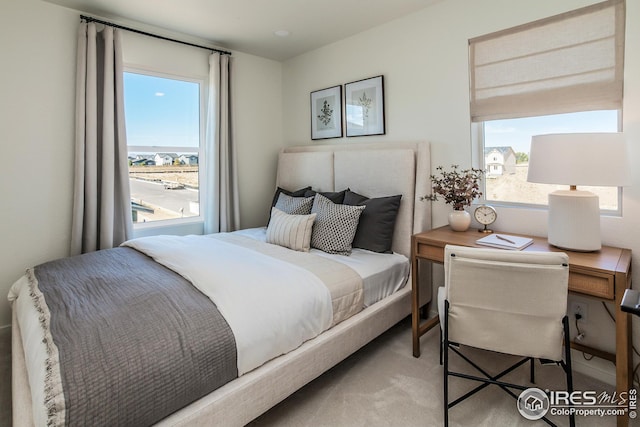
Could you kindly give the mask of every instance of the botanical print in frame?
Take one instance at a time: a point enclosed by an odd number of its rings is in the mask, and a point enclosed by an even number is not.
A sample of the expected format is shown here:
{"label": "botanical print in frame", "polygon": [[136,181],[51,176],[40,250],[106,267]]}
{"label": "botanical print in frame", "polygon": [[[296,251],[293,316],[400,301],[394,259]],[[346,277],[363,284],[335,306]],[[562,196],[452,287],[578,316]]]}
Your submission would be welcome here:
{"label": "botanical print in frame", "polygon": [[342,137],[342,85],[311,92],[311,140]]}
{"label": "botanical print in frame", "polygon": [[346,133],[346,137],[385,134],[384,111],[384,96],[383,75],[345,84]]}

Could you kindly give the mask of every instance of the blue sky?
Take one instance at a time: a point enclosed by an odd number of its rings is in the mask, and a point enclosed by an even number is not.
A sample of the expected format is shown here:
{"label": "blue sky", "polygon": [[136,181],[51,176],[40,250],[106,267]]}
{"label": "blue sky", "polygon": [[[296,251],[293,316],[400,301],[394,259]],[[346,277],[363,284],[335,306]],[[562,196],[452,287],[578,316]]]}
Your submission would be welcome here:
{"label": "blue sky", "polygon": [[127,72],[124,72],[125,112],[128,146],[174,146],[199,147],[199,84],[195,83]]}
{"label": "blue sky", "polygon": [[485,146],[489,147],[504,146],[511,146],[515,151],[528,153],[532,135],[556,133],[583,132],[617,132],[617,110],[608,110],[606,111],[598,111],[563,114],[529,118],[500,120],[485,122]]}
{"label": "blue sky", "polygon": [[[126,72],[124,76],[125,110],[128,146],[170,146],[199,147],[199,84],[197,83]],[[617,110],[562,114],[531,118],[500,120],[485,122],[485,146],[510,146],[517,152],[529,152],[531,135],[551,133],[584,132],[617,132]]]}

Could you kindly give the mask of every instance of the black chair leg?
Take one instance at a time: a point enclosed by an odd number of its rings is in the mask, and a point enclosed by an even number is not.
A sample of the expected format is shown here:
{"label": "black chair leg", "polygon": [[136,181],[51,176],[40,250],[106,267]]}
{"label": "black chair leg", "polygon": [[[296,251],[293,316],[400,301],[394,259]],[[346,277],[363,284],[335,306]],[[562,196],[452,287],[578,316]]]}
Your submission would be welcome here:
{"label": "black chair leg", "polygon": [[[574,391],[573,386],[572,368],[571,357],[571,346],[569,334],[569,324],[568,315],[563,318],[564,339],[565,357],[565,362],[563,367],[566,373],[567,389],[568,393],[570,394]],[[572,413],[569,415],[570,427],[575,427],[575,415]]]}
{"label": "black chair leg", "polygon": [[[456,351],[460,356],[482,372],[486,377],[486,379],[449,371],[449,351],[452,347],[449,341],[448,326],[448,315],[449,303],[445,300],[445,307],[444,324],[440,333],[441,337],[441,361],[444,365],[444,394],[443,398],[444,404],[444,426],[448,427],[448,411],[450,406],[454,406],[486,386],[493,384],[498,385],[506,391],[513,397],[517,399],[517,396],[505,387],[512,387],[524,390],[527,388],[519,385],[495,381],[501,376],[526,363],[526,358],[497,376],[492,377],[459,352]],[[450,376],[455,376],[482,382],[483,384],[465,395],[455,400],[450,405],[448,391],[448,380]],[[568,318],[566,315],[563,320],[565,359],[559,363],[564,370],[566,375],[567,387],[567,393],[573,394],[573,382],[571,356],[571,345],[569,335],[569,327]],[[530,356],[530,379],[531,383],[535,383],[535,359]],[[575,427],[575,416],[572,412],[569,416],[569,423],[570,427]],[[556,425],[547,418],[543,416],[542,420],[552,426]],[[545,365],[545,360],[541,360],[542,364]]]}
{"label": "black chair leg", "polygon": [[533,384],[535,384],[535,360],[534,358],[530,358],[530,382]]}
{"label": "black chair leg", "polygon": [[[444,339],[441,339],[441,360],[444,356],[444,370],[443,368],[444,376],[444,427],[448,427],[448,411],[449,407],[448,392],[448,379],[449,375],[448,366],[448,354],[449,350],[448,333],[448,311],[449,305],[448,301],[445,301],[444,329]],[[441,336],[442,334],[442,328],[441,330]]]}

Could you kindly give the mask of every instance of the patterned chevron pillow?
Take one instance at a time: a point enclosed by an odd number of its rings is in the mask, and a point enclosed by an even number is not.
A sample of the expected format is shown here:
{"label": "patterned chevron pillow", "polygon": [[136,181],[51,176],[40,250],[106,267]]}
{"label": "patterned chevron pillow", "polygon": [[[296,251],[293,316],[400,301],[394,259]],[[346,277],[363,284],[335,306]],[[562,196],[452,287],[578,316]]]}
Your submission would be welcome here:
{"label": "patterned chevron pillow", "polygon": [[360,215],[366,206],[352,206],[336,204],[322,195],[318,193],[315,197],[311,212],[317,214],[316,220],[314,225],[311,240],[311,246],[328,253],[335,254],[347,255],[351,254],[352,244],[358,226]]}

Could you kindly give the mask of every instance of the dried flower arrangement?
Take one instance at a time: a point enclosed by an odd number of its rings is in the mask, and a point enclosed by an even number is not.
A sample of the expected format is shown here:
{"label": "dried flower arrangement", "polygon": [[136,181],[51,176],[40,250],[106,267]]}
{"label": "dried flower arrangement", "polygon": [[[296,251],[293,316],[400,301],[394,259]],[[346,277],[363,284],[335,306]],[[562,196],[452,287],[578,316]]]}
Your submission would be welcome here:
{"label": "dried flower arrangement", "polygon": [[453,205],[454,210],[463,210],[465,206],[470,206],[473,200],[482,195],[479,185],[479,181],[483,178],[484,170],[474,168],[466,169],[459,169],[459,165],[451,165],[451,171],[445,171],[441,165],[436,168],[439,172],[439,176],[431,175],[432,188],[433,194],[422,197],[421,200],[427,200],[434,201],[438,200],[438,196],[443,196],[445,203]]}

